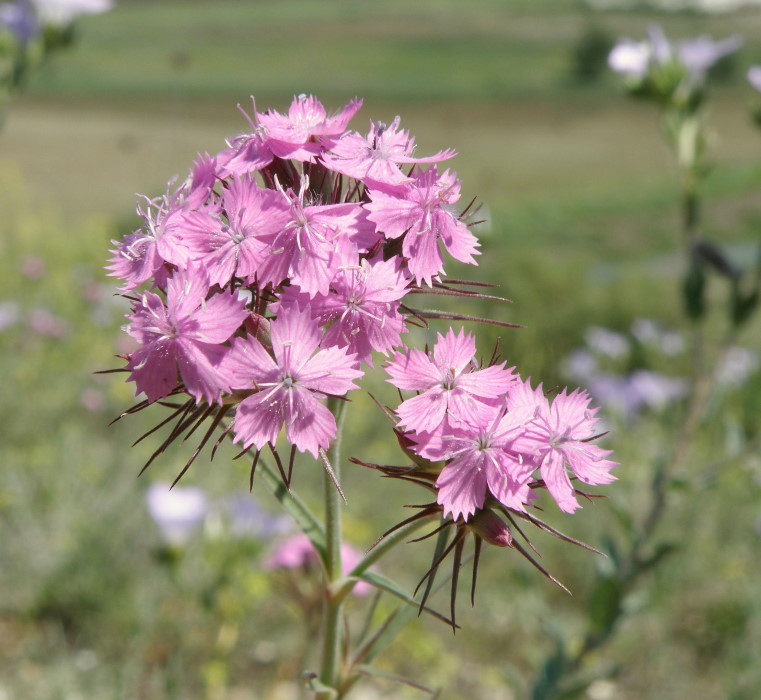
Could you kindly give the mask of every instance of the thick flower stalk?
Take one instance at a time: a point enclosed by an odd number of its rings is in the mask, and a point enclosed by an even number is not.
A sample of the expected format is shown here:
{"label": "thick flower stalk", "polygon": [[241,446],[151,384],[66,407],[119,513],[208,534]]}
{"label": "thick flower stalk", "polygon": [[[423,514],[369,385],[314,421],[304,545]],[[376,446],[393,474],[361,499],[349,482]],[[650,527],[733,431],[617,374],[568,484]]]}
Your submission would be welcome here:
{"label": "thick flower stalk", "polygon": [[[137,210],[143,226],[115,243],[107,268],[133,306],[125,328],[137,346],[124,357],[129,379],[146,398],[126,413],[159,403],[174,410],[160,425],[175,422],[148,464],[172,442],[210,422],[178,480],[218,429],[253,455],[251,481],[263,450],[271,452],[283,483],[267,465],[263,477],[305,530],[326,571],[322,671],[310,681],[318,697],[340,697],[357,681],[355,670],[375,646],[350,659],[342,658],[343,600],[355,586],[368,583],[389,590],[371,569],[381,554],[425,521],[441,517],[458,532],[450,546],[438,546],[420,605],[423,610],[438,564],[454,550],[452,615],[464,534],[500,547],[514,547],[538,566],[512,534],[516,516],[559,535],[529,513],[540,489],[546,488],[565,512],[578,508],[573,480],[599,485],[613,480],[608,452],[594,445],[596,414],[584,392],[563,390],[551,400],[495,357],[484,365],[476,356],[476,337],[462,328],[440,332],[431,351],[407,346],[410,326],[427,325],[430,318],[511,323],[412,307],[410,299],[421,294],[492,298],[445,278],[446,255],[475,266],[479,249],[465,212],[457,209],[461,185],[451,168],[441,172],[437,164],[454,156],[454,150],[418,157],[413,139],[396,118],[389,126],[374,121],[366,136],[346,129],[362,102],[354,99],[332,117],[313,96],[296,96],[287,113],[252,111],[247,132],[233,137],[218,154],[200,154],[186,179],[155,200],[144,198]],[[413,464],[398,468],[366,464],[431,489],[435,499],[388,533],[388,537],[360,561],[342,561],[339,439],[347,395],[355,390],[377,352],[385,357],[389,382],[407,395],[395,410],[385,409],[393,423],[388,436],[399,441]],[[311,454],[326,472],[326,522],[322,525],[289,489],[296,451]],[[281,457],[283,444],[290,450],[287,467]]]}

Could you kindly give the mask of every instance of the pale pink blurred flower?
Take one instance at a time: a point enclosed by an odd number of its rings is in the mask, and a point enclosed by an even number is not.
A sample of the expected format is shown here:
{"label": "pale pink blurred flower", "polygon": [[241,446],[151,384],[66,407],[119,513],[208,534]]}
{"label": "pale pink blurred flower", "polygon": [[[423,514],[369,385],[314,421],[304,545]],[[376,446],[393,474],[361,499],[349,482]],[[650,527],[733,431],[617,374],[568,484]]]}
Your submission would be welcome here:
{"label": "pale pink blurred flower", "polygon": [[68,323],[44,308],[37,308],[30,311],[27,321],[30,328],[40,335],[58,339],[65,337],[69,331],[69,327]]}
{"label": "pale pink blurred flower", "polygon": [[[263,566],[265,570],[306,568],[311,569],[320,565],[319,556],[308,537],[300,533],[283,540],[265,560]],[[341,546],[342,572],[345,577],[363,558],[363,554],[350,544],[343,542]],[[372,586],[364,581],[358,581],[353,589],[353,593],[359,596],[368,595],[372,590]]]}
{"label": "pale pink blurred flower", "polygon": [[80,395],[80,404],[87,410],[91,412],[99,412],[105,408],[106,402],[102,392],[92,388],[86,388]]}
{"label": "pale pink blurred flower", "polygon": [[46,269],[45,262],[41,258],[34,256],[28,256],[22,261],[21,270],[22,274],[27,278],[36,280],[40,279],[45,275]]}

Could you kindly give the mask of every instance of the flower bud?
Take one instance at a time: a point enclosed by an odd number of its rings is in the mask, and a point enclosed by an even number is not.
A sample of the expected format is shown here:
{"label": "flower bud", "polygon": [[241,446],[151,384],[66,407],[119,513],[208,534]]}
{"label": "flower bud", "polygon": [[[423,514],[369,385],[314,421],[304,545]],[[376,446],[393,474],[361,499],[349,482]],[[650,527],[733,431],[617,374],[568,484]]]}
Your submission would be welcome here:
{"label": "flower bud", "polygon": [[487,542],[498,547],[508,547],[512,546],[512,534],[509,528],[506,524],[497,514],[490,510],[481,510],[476,513],[469,524],[473,531]]}

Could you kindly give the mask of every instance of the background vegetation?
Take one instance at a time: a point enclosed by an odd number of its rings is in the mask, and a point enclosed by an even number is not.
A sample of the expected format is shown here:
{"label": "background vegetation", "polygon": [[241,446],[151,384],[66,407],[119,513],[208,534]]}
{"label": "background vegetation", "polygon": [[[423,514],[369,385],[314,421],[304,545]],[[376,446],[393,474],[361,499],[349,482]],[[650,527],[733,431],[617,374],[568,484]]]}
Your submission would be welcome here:
{"label": "background vegetation", "polygon": [[[134,478],[157,444],[129,445],[158,418],[142,415],[106,427],[133,399],[120,377],[91,374],[116,365],[124,305],[101,270],[111,240],[135,228],[135,192],[159,195],[172,174],[184,175],[198,151],[215,151],[247,125],[234,106],[255,95],[260,109],[286,107],[294,93],[315,93],[332,110],[356,95],[366,97],[354,128],[399,114],[425,154],[452,145],[460,154],[452,164],[464,182],[464,201],[477,194],[488,216],[480,268],[448,272],[498,284],[514,305],[472,310],[526,325],[524,329],[499,333],[504,357],[547,386],[568,382],[562,362],[595,324],[626,333],[636,318],[652,318],[672,328],[680,323],[677,188],[653,108],[626,100],[604,65],[607,48],[619,35],[642,37],[649,22],[660,21],[670,36],[744,34],[744,51],[724,66],[711,103],[715,165],[706,194],[705,231],[742,263],[753,256],[761,224],[761,136],[751,123],[747,106],[761,101],[744,82],[746,66],[761,62],[761,13],[749,10],[725,15],[657,14],[644,10],[594,12],[574,0],[397,1],[283,0],[122,2],[113,12],[81,21],[79,42],[38,73],[9,109],[0,144],[0,698],[298,698],[299,657],[311,662],[296,610],[278,595],[289,581],[263,573],[260,562],[272,545],[258,526],[245,537],[235,537],[224,504],[247,487],[247,465],[231,462],[232,450],[196,462],[183,483],[203,487],[216,508],[182,552],[166,549],[144,503],[150,480],[173,480],[193,446],[171,450],[138,479]],[[608,674],[584,692],[589,698],[755,698],[761,696],[761,621],[759,535],[761,462],[758,453],[761,377],[756,370],[740,389],[724,392],[714,404],[659,534],[675,549],[624,602],[629,615],[592,661]],[[444,690],[443,697],[526,698],[558,644],[581,644],[594,568],[606,566],[600,557],[548,541],[539,543],[545,565],[575,593],[566,597],[509,550],[485,552],[476,608],[469,610],[463,590],[457,636],[431,619],[415,622],[384,658],[388,668]],[[610,416],[620,482],[565,523],[549,508],[546,518],[598,547],[615,535],[618,512],[638,513],[673,421],[668,408],[625,425]],[[344,486],[351,509],[348,537],[362,549],[403,516],[411,493],[357,469],[345,469]],[[402,459],[381,429],[383,418],[367,397],[353,402],[348,453],[371,461],[396,463]],[[407,571],[410,588],[427,568],[430,546],[401,547],[395,569]],[[378,682],[357,697],[422,697],[418,691]],[[315,465],[303,463],[294,484],[309,499]],[[264,485],[254,484],[254,497],[268,520],[276,518]],[[746,328],[740,344],[758,351],[761,329]],[[488,355],[498,333],[485,329],[479,347]],[[723,305],[725,289],[711,280],[711,303]],[[685,374],[678,357],[669,370]]]}

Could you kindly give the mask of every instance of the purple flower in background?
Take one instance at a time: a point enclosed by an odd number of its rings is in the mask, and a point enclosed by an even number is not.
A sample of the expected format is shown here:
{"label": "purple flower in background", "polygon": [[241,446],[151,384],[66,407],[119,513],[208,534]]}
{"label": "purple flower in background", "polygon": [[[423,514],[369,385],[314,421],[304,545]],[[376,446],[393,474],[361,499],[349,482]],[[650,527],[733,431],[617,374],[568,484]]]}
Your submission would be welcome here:
{"label": "purple flower in background", "polygon": [[29,313],[27,321],[30,328],[38,334],[49,337],[59,339],[65,337],[69,331],[69,326],[66,321],[56,316],[45,308],[35,308]]}
{"label": "purple flower in background", "polygon": [[172,546],[181,546],[187,543],[193,532],[201,523],[207,514],[208,506],[206,495],[200,488],[176,486],[172,489],[169,483],[158,482],[150,485],[146,494],[147,505],[150,515],[159,527],[165,541]]}
{"label": "purple flower in background", "polygon": [[21,44],[25,44],[38,35],[40,31],[40,24],[36,14],[31,4],[30,0],[17,0],[13,3],[7,3],[0,5],[0,25],[3,26],[13,33]]}
{"label": "purple flower in background", "polygon": [[685,346],[683,337],[678,331],[664,328],[659,324],[651,319],[636,319],[631,326],[631,332],[635,339],[644,345],[653,347],[666,356],[675,356],[683,352]]}
{"label": "purple flower in background", "polygon": [[676,49],[677,58],[687,69],[694,79],[702,79],[707,71],[722,58],[740,49],[743,43],[742,38],[737,34],[715,42],[710,36],[702,35],[697,37],[679,42]]}
{"label": "purple flower in background", "polygon": [[262,508],[253,495],[247,493],[232,495],[224,500],[222,506],[223,514],[230,532],[235,537],[246,537],[269,538],[287,533],[290,528],[290,520],[285,515],[274,515],[270,512]]}

